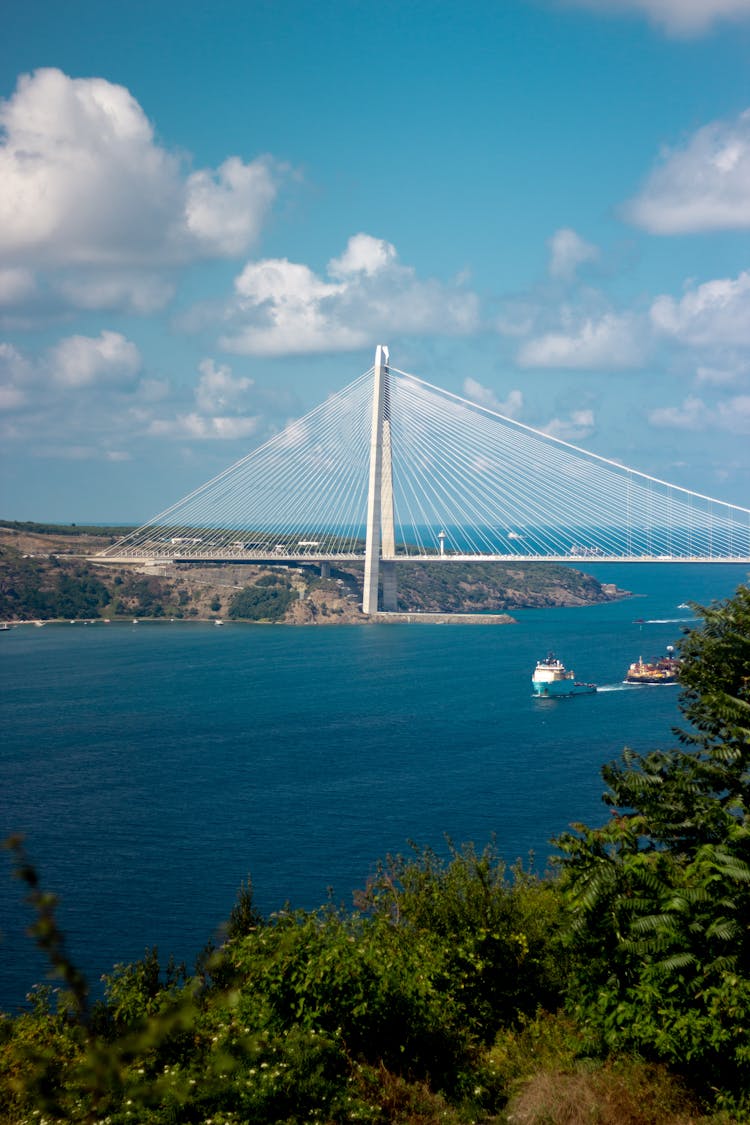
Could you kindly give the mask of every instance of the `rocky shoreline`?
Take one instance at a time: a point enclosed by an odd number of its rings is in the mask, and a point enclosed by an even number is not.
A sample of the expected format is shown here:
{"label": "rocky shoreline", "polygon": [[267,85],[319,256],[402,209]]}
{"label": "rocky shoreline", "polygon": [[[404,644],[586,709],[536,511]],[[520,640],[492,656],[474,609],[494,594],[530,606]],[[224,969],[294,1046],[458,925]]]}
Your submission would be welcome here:
{"label": "rocky shoreline", "polygon": [[513,610],[598,604],[631,595],[566,565],[543,563],[460,563],[409,560],[398,564],[399,612],[366,616],[361,612],[363,563],[332,567],[329,577],[322,577],[316,564],[213,564],[107,565],[92,557],[112,540],[104,536],[14,530],[4,527],[0,536],[0,621],[138,620],[239,620],[300,625],[366,624],[376,622],[467,624],[511,624]]}

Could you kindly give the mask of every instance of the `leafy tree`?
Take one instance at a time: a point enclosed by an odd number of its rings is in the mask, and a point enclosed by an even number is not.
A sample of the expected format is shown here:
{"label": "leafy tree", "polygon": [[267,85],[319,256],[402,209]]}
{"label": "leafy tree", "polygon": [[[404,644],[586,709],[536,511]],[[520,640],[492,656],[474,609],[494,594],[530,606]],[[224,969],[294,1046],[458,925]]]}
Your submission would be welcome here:
{"label": "leafy tree", "polygon": [[492,841],[479,853],[471,843],[459,848],[448,842],[449,856],[445,860],[430,848],[416,849],[412,856],[387,857],[357,901],[361,909],[387,919],[407,936],[430,934],[445,950],[445,963],[452,993],[462,1010],[461,1021],[480,1041],[491,1042],[499,1025],[516,1022],[522,1013],[532,1014],[540,1006],[555,1008],[560,1001],[563,981],[561,948],[562,904],[555,882],[534,876],[518,865],[509,870]]}
{"label": "leafy tree", "polygon": [[579,960],[572,993],[578,1013],[597,1030],[611,1049],[632,1049],[687,1069],[707,1088],[723,1084],[738,1093],[750,1087],[750,691],[750,589],[741,586],[733,598],[707,608],[695,607],[703,618],[702,627],[689,633],[681,645],[681,709],[690,726],[675,731],[680,746],[643,755],[625,749],[620,761],[602,770],[608,789],[603,798],[612,811],[609,822],[596,830],[579,824],[558,841],[563,853],[564,884],[573,922],[573,945]]}
{"label": "leafy tree", "polygon": [[283,581],[274,581],[273,584],[258,584],[247,587],[234,595],[229,603],[228,615],[232,618],[274,622],[282,620],[288,607],[293,601],[296,595],[290,583]]}

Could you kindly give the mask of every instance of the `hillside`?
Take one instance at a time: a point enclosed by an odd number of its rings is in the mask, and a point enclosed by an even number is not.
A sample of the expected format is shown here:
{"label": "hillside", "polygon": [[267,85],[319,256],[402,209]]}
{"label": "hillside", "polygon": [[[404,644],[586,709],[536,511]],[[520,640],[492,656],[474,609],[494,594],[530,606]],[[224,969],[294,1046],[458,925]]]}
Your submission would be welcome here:
{"label": "hillside", "polygon": [[[99,564],[90,557],[112,541],[119,530],[9,523],[0,526],[0,621],[125,618],[207,619],[218,617],[297,624],[324,624],[366,622],[360,611],[363,574],[361,562],[331,570],[331,578],[321,578],[315,565],[210,565],[172,564],[147,567]],[[399,610],[421,613],[508,613],[514,609],[592,604],[623,596],[623,592],[566,566],[549,564],[449,563],[414,563],[398,565]]]}

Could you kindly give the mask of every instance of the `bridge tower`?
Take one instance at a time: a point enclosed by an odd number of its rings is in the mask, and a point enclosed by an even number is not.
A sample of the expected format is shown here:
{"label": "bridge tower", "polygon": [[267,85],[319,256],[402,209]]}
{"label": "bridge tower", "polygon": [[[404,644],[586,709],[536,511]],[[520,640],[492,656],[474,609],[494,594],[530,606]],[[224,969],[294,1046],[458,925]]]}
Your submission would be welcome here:
{"label": "bridge tower", "polygon": [[378,612],[378,588],[382,579],[382,609],[395,612],[397,606],[397,590],[395,564],[395,544],[393,498],[391,429],[391,406],[388,346],[378,345],[376,349],[374,371],[365,562],[362,611],[367,615]]}

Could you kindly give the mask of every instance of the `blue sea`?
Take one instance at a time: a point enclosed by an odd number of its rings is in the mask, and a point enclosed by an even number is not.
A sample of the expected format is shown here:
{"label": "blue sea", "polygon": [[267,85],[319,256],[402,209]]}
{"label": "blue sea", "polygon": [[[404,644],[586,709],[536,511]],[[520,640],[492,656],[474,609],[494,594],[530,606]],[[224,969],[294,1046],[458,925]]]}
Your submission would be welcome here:
{"label": "blue sea", "polygon": [[[586,569],[638,596],[602,606],[518,612],[516,625],[379,625],[300,628],[198,622],[20,626],[0,636],[0,834],[21,833],[46,888],[55,891],[70,953],[94,985],[115,963],[136,959],[152,946],[189,964],[228,915],[241,882],[252,878],[257,905],[267,914],[286,905],[311,909],[331,899],[346,906],[386,853],[408,851],[410,841],[444,850],[446,837],[482,846],[494,836],[508,862],[533,855],[536,868],[545,870],[554,837],[576,820],[596,824],[605,819],[600,768],[627,744],[641,751],[674,743],[672,729],[680,720],[677,687],[626,687],[621,682],[630,661],[661,655],[695,621],[684,603],[728,597],[748,575],[742,565],[598,565]],[[13,1011],[45,973],[45,964],[24,933],[31,916],[6,854],[0,867],[0,1008]],[[552,650],[582,679],[600,684],[598,694],[562,700],[536,700],[529,683],[535,661]]]}

